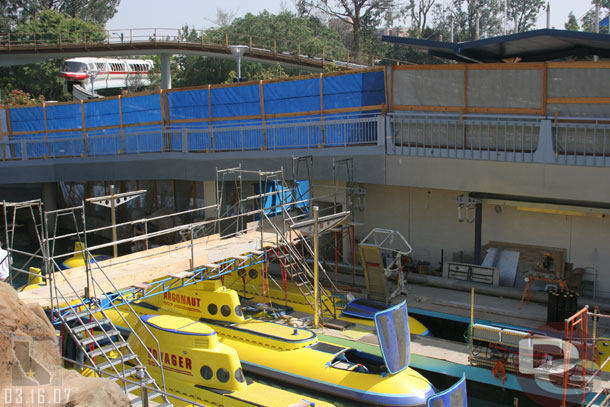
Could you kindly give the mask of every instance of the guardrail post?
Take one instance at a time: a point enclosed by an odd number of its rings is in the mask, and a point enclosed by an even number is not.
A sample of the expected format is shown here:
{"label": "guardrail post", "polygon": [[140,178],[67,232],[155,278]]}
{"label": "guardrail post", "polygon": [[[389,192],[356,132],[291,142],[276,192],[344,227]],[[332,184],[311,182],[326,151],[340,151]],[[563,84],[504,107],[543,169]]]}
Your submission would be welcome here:
{"label": "guardrail post", "polygon": [[59,36],[59,47],[61,51],[62,48],[62,34],[60,31]]}
{"label": "guardrail post", "polygon": [[20,140],[21,144],[21,150],[22,160],[26,160],[28,159],[27,152],[26,140],[24,139],[22,139]]}
{"label": "guardrail post", "polygon": [[134,30],[130,29],[130,44],[132,44],[133,40],[133,33],[132,31]]}
{"label": "guardrail post", "polygon": [[157,42],[157,30],[155,27],[154,34],[154,43],[156,46]]}
{"label": "guardrail post", "polygon": [[253,47],[253,43],[252,36],[249,36],[249,47],[251,51]]}
{"label": "guardrail post", "polygon": [[301,50],[301,45],[299,41],[297,48],[297,59],[300,60]]}
{"label": "guardrail post", "polygon": [[228,33],[225,33],[225,47],[229,48],[228,47],[229,43],[228,38]]}
{"label": "guardrail post", "polygon": [[8,48],[10,52],[11,49],[11,35],[9,32],[8,37]]}
{"label": "guardrail post", "polygon": [[273,52],[273,56],[276,57],[277,49],[277,42],[274,38]]}
{"label": "guardrail post", "polygon": [[541,120],[538,140],[538,144],[536,150],[533,154],[533,161],[540,163],[552,163],[556,162],[556,154],[554,149],[553,140],[553,129],[551,120]]}
{"label": "guardrail post", "polygon": [[376,117],[377,121],[377,130],[375,135],[377,139],[377,145],[381,147],[385,146],[386,128],[386,116],[384,115],[379,115]]}
{"label": "guardrail post", "polygon": [[322,51],[322,65],[326,64],[325,63],[325,48],[323,48]]}
{"label": "guardrail post", "polygon": [[201,30],[201,46],[203,49],[204,45],[204,32],[205,31]]}
{"label": "guardrail post", "polygon": [[188,144],[188,132],[186,128],[183,128],[182,131],[182,151],[183,153],[187,153],[189,151]]}

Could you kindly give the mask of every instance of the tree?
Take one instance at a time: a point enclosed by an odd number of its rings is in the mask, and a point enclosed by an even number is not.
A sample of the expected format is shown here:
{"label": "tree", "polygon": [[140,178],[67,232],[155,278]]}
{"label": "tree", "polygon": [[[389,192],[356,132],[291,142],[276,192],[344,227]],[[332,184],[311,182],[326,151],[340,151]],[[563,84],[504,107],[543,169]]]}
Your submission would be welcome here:
{"label": "tree", "polygon": [[[82,40],[84,32],[87,36],[87,40],[100,41],[105,38],[105,32],[101,26],[90,23],[74,18],[69,17],[56,11],[45,10],[30,20],[19,25],[16,30],[16,34],[23,40],[31,40],[56,42],[60,34],[65,42],[76,42]],[[0,73],[0,87],[4,93],[13,89],[19,89],[34,95],[44,95],[46,100],[63,100],[63,81],[59,75],[63,63],[62,59],[52,59],[36,64],[32,64],[9,68],[1,68]]]}
{"label": "tree", "polygon": [[[581,18],[581,22],[580,26],[583,31],[594,32],[596,31],[596,14],[595,7],[593,7]],[[599,20],[601,21],[605,16],[607,16],[610,9],[610,0],[600,0],[599,4],[600,6]],[[595,6],[595,0],[592,0],[591,4]]]}
{"label": "tree", "polygon": [[409,14],[411,18],[411,24],[412,32],[413,36],[417,37],[421,37],[421,34],[426,27],[427,23],[428,16],[431,10],[435,4],[435,0],[410,0],[409,3],[403,12],[405,14]]}
{"label": "tree", "polygon": [[538,15],[545,5],[545,0],[508,0],[508,14],[509,26],[511,21],[513,22],[514,32],[522,32],[527,31],[534,27],[536,23]]}
{"label": "tree", "polygon": [[229,10],[217,9],[216,13],[216,17],[214,20],[210,19],[206,19],[219,27],[224,27],[230,25],[233,20],[238,13],[238,9],[234,10]]}
{"label": "tree", "polygon": [[[210,29],[204,33],[204,42],[225,44],[225,34],[232,44],[248,44],[252,35],[253,46],[270,49],[276,46],[278,52],[289,51],[294,52],[300,47],[301,55],[321,56],[324,49],[326,60],[343,58],[347,53],[338,34],[325,26],[315,17],[300,17],[288,11],[273,15],[266,11],[257,15],[247,14],[241,18],[237,18],[228,26]],[[173,81],[176,87],[224,83],[235,76],[236,65],[234,59],[224,59],[181,55],[174,58],[176,63]],[[242,77],[253,80],[277,78],[311,73],[308,71],[296,68],[281,68],[243,60],[241,68]],[[200,32],[185,26],[181,31],[181,40],[201,42]]]}
{"label": "tree", "polygon": [[352,51],[358,56],[360,56],[361,50],[361,35],[362,31],[369,27],[377,27],[380,23],[381,18],[386,11],[394,7],[394,0],[313,0],[310,5],[317,8],[326,14],[337,19],[350,27],[352,36],[351,47]]}
{"label": "tree", "polygon": [[503,3],[499,0],[451,0],[451,2],[444,6],[437,6],[434,11],[435,30],[445,38],[449,37],[451,20],[453,21],[454,29],[454,42],[464,41],[475,40],[477,37],[477,18],[478,20],[478,29],[480,38],[497,36],[503,32],[502,23],[502,14]]}
{"label": "tree", "polygon": [[565,29],[567,30],[574,31],[578,31],[580,28],[577,20],[573,12],[570,12],[568,16],[568,22],[564,24]]}
{"label": "tree", "polygon": [[45,11],[57,11],[73,18],[77,18],[84,21],[103,25],[116,14],[120,0],[0,0],[0,5],[4,13],[0,18],[0,27],[5,32],[14,30],[18,25],[38,16]]}
{"label": "tree", "polygon": [[11,92],[3,96],[1,103],[7,105],[18,105],[41,104],[45,100],[43,96],[34,97],[28,93],[14,88]]}

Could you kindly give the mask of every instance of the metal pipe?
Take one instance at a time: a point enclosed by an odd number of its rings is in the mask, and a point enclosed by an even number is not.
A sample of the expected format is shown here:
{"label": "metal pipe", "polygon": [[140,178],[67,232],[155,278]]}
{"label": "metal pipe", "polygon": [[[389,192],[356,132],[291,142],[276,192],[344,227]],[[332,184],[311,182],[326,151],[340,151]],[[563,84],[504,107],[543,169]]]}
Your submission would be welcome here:
{"label": "metal pipe", "polygon": [[[115,200],[115,196],[114,191],[115,193],[114,185],[110,185],[111,207],[111,215],[112,235],[112,239],[113,243],[117,241],[116,220]],[[118,257],[118,248],[116,244],[113,244],[113,257]]]}
{"label": "metal pipe", "polygon": [[319,287],[318,276],[319,270],[318,266],[319,260],[319,250],[318,227],[318,206],[314,206],[313,211],[314,225],[313,229],[314,229],[313,237],[314,243],[314,263],[313,267],[314,275],[314,327],[317,328],[319,327],[319,306],[318,295]]}
{"label": "metal pipe", "polygon": [[474,248],[474,263],[480,266],[481,262],[481,252],[482,218],[482,205],[480,202],[475,205],[475,225]]}

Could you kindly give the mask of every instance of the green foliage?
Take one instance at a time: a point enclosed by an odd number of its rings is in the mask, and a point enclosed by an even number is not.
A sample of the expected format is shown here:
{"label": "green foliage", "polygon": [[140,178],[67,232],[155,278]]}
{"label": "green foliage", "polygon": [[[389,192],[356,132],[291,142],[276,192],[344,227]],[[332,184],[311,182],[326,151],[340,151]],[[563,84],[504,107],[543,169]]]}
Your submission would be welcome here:
{"label": "green foliage", "polygon": [[3,32],[9,32],[14,30],[18,25],[38,17],[42,13],[46,11],[56,11],[71,17],[98,24],[103,25],[116,14],[120,0],[0,0],[0,6],[3,12],[0,16],[0,30]]}
{"label": "green foliage", "polygon": [[539,14],[545,5],[545,0],[508,0],[508,26],[512,26],[513,32],[522,32],[530,30],[535,27],[536,21]]}
{"label": "green foliage", "polygon": [[580,28],[577,19],[574,14],[573,12],[570,12],[568,16],[568,20],[564,25],[565,29],[567,30],[574,31],[578,31]]}
{"label": "green foliage", "polygon": [[[583,31],[592,32],[596,32],[596,14],[595,7],[592,7],[581,19],[580,27]],[[599,18],[600,21],[608,15],[610,10],[610,0],[601,0],[599,4],[600,4]],[[601,27],[599,32],[607,32],[608,27]],[[591,4],[594,6],[595,4],[595,0],[592,0]]]}
{"label": "green foliage", "polygon": [[[46,41],[56,43],[60,35],[66,42],[81,40],[85,34],[88,40],[95,41],[104,39],[105,33],[103,27],[74,18],[69,17],[56,11],[45,10],[30,20],[19,25],[14,34],[20,41],[36,41],[41,44]],[[4,93],[14,89],[19,89],[34,95],[43,95],[46,100],[64,100],[68,97],[63,93],[63,81],[59,75],[64,60],[52,59],[40,63],[0,69],[0,88]]]}
{"label": "green foliage", "polygon": [[368,28],[376,28],[380,23],[386,12],[394,8],[395,4],[395,0],[311,0],[309,5],[320,10],[325,14],[344,23],[351,27],[351,42],[350,50],[359,56],[361,52],[361,33]]}
{"label": "green foliage", "polygon": [[486,38],[496,36],[503,33],[502,20],[502,2],[498,0],[451,0],[447,5],[443,6],[438,5],[434,10],[435,30],[445,38],[449,38],[451,21],[453,20],[454,28],[454,42],[468,41],[476,39],[477,23],[477,13],[479,18],[479,34],[480,38]]}
{"label": "green foliage", "polygon": [[[227,35],[231,44],[249,45],[251,36],[254,47],[273,49],[274,45],[273,39],[280,39],[274,43],[278,52],[296,52],[299,47],[302,55],[321,56],[323,51],[326,59],[344,59],[348,53],[336,32],[327,28],[316,18],[300,17],[286,11],[273,15],[265,11],[257,15],[247,14],[242,18],[234,19],[231,25],[204,31],[204,42],[220,44],[224,44]],[[175,64],[172,69],[174,76],[172,82],[174,87],[196,86],[231,82],[235,76],[236,62],[232,57],[226,59],[181,55],[174,58]],[[283,68],[278,65],[266,65],[243,60],[241,68],[242,77],[252,80],[273,79],[310,73],[309,71],[293,68]],[[201,42],[201,32],[185,26],[181,31],[181,40]],[[286,38],[291,41],[281,41]]]}

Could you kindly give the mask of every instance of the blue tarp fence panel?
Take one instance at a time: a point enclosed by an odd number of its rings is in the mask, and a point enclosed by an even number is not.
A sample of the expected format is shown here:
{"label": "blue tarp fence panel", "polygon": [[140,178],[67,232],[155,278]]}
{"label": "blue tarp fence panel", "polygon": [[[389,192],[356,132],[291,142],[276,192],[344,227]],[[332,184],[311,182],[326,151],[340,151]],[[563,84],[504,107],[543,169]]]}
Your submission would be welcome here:
{"label": "blue tarp fence panel", "polygon": [[[180,129],[189,128],[189,150],[198,151],[214,150],[231,151],[309,147],[318,145],[335,146],[372,142],[370,134],[376,134],[375,124],[353,123],[331,124],[332,119],[349,114],[352,119],[380,111],[358,108],[383,105],[385,101],[385,80],[383,70],[298,79],[275,82],[217,87],[169,91],[165,94],[154,93],[86,102],[81,107],[81,103],[46,104],[46,117],[42,106],[9,108],[9,114],[13,139],[49,139],[50,143],[34,143],[28,146],[28,156],[32,157],[82,155],[110,155],[126,153],[181,151],[183,140]],[[56,146],[53,141],[83,136],[83,129],[89,140],[59,142]],[[20,146],[14,146],[16,159],[20,157]],[[324,117],[324,125],[312,123]],[[163,131],[163,124],[170,123],[170,127]],[[129,132],[138,132],[137,137]],[[112,137],[97,137],[105,134]],[[120,132],[120,140],[115,139]]]}
{"label": "blue tarp fence panel", "polygon": [[161,102],[161,98],[159,94],[152,94],[150,95],[142,95],[122,98],[121,103],[123,123],[125,125],[135,124],[148,125],[156,123],[159,124],[163,122],[163,116]]}
{"label": "blue tarp fence panel", "polygon": [[168,93],[167,98],[169,115],[172,120],[209,119],[209,98],[208,89],[198,89],[196,90],[188,90]]}
{"label": "blue tarp fence panel", "polygon": [[259,85],[249,85],[247,86],[240,86],[216,88],[211,88],[212,117],[217,118],[228,118],[242,116],[261,116],[260,94]]}
{"label": "blue tarp fence panel", "polygon": [[304,112],[314,112],[320,110],[320,82],[319,78],[308,79],[285,82],[278,82],[263,84],[264,104],[265,114],[270,115],[291,113]]}
{"label": "blue tarp fence panel", "polygon": [[109,126],[120,126],[119,100],[115,98],[116,99],[105,99],[98,101],[91,102],[83,104],[86,127],[87,129]]}

